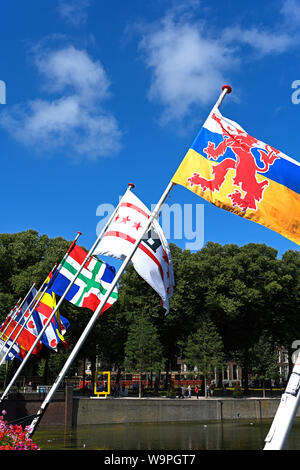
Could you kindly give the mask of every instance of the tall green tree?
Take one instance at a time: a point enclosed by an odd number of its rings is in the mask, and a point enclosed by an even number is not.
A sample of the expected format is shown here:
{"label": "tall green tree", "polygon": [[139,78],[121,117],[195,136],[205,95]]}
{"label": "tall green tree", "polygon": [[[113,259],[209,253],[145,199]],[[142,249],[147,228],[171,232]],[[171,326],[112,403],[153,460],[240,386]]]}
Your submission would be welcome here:
{"label": "tall green tree", "polygon": [[190,370],[197,368],[197,371],[204,376],[205,398],[207,398],[207,379],[211,377],[215,372],[215,370],[222,369],[224,362],[224,349],[222,339],[212,321],[208,319],[203,321],[200,328],[189,336],[187,344],[184,353],[184,359]]}
{"label": "tall green tree", "polygon": [[262,331],[266,329],[272,314],[272,306],[269,299],[277,293],[278,285],[278,274],[280,263],[278,259],[276,250],[263,244],[257,244],[251,243],[241,247],[234,245],[222,245],[209,243],[198,253],[199,263],[205,270],[208,281],[204,305],[206,312],[216,325],[223,339],[226,355],[229,357],[238,352],[241,359],[241,365],[243,369],[243,384],[246,390],[248,386],[249,358],[249,350],[257,342]]}
{"label": "tall green tree", "polygon": [[287,349],[289,353],[290,365],[290,371],[292,367],[291,357],[293,352],[292,347],[293,342],[299,338],[300,332],[300,251],[289,250],[283,254],[281,259],[278,263],[278,270],[277,277],[269,284],[269,288],[266,292],[266,297],[269,313],[267,316],[268,321],[266,327],[273,340]]}
{"label": "tall green tree", "polygon": [[151,322],[149,318],[143,315],[136,315],[129,327],[128,336],[125,345],[125,356],[124,367],[129,371],[134,372],[139,374],[139,397],[141,397],[141,374],[147,372],[160,371],[164,364],[163,353],[163,349],[158,336],[156,328]]}
{"label": "tall green tree", "polygon": [[251,348],[250,352],[250,356],[251,372],[262,384],[263,393],[263,397],[265,397],[265,388],[266,380],[273,380],[279,377],[278,366],[278,350],[274,346],[274,344],[272,340],[264,334],[262,334],[257,343]]}

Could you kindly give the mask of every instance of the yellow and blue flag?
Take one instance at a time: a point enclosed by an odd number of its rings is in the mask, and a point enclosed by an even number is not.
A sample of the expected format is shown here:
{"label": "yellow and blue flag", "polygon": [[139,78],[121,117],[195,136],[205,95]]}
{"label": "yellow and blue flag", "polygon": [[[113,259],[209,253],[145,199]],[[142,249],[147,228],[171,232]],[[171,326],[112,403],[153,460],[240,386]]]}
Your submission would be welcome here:
{"label": "yellow and blue flag", "polygon": [[295,243],[300,244],[300,163],[272,147],[251,136],[235,122],[223,117],[218,109],[214,108],[184,158],[171,181],[185,187],[216,206],[258,223],[284,236]]}
{"label": "yellow and blue flag", "polygon": [[[56,311],[56,312],[41,338],[42,343],[48,347],[55,350],[57,349],[57,346],[60,341],[67,346],[67,344],[63,336],[69,326],[69,321],[58,312],[60,311]],[[43,295],[35,309],[32,316],[34,320],[36,327],[39,333],[43,328],[53,311],[56,307],[56,298],[54,292],[47,290]]]}

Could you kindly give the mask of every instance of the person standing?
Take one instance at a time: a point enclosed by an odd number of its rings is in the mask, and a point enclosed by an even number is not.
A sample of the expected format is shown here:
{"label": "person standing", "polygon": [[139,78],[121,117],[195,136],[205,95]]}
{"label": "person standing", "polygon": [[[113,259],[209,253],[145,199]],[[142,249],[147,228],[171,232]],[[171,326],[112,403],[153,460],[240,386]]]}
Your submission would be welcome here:
{"label": "person standing", "polygon": [[189,384],[187,388],[188,394],[188,398],[191,398],[191,387]]}
{"label": "person standing", "polygon": [[199,390],[197,384],[195,387],[195,393],[198,400],[198,398]]}

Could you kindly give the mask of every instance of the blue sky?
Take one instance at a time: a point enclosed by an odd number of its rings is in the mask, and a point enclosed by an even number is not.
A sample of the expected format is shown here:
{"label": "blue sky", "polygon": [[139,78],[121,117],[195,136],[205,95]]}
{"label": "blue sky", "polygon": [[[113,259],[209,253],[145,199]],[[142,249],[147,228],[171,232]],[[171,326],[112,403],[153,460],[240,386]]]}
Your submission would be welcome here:
{"label": "blue sky", "polygon": [[[1,205],[1,232],[14,233],[32,228],[51,237],[61,236],[72,241],[78,230],[82,231],[81,244],[89,248],[96,238],[96,226],[102,218],[96,215],[97,208],[105,204],[116,205],[130,181],[135,184],[135,193],[149,207],[158,201],[218,97],[223,83],[229,83],[234,91],[224,99],[221,109],[223,115],[237,122],[252,135],[299,161],[300,104],[292,103],[293,81],[300,79],[300,2],[295,0],[277,1],[228,1],[112,0],[108,1],[98,0],[11,0],[1,4],[0,54],[1,58],[0,79],[6,83],[6,103],[0,105]],[[243,245],[250,242],[264,243],[277,249],[280,255],[289,249],[298,250],[298,246],[275,232],[214,207],[184,188],[176,186],[167,200],[168,204],[204,205],[204,242],[232,243]],[[186,239],[175,239],[171,229],[170,239],[185,249]]]}

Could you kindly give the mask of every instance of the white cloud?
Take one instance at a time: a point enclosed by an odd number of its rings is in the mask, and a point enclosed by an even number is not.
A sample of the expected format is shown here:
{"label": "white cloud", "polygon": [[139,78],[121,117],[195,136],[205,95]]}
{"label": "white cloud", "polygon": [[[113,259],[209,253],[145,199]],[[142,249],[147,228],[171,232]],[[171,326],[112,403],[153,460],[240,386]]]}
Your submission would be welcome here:
{"label": "white cloud", "polygon": [[116,153],[120,150],[122,134],[113,115],[103,108],[103,101],[109,97],[109,80],[101,63],[92,60],[85,51],[79,50],[71,46],[52,51],[39,50],[35,57],[35,62],[39,72],[42,76],[48,93],[58,95],[50,99],[37,99],[5,110],[0,116],[0,125],[4,128],[17,140],[26,145],[37,148],[41,151],[50,150],[57,148],[73,156],[84,155],[89,158],[95,158]]}
{"label": "white cloud", "polygon": [[289,27],[300,23],[300,2],[293,0],[286,0],[278,11],[278,23],[273,22],[272,27],[263,25],[245,26],[237,24],[222,29],[213,26],[212,22],[199,21],[199,13],[203,5],[195,0],[191,1],[177,2],[175,8],[169,10],[163,18],[151,24],[144,24],[138,31],[143,33],[139,46],[145,64],[151,71],[151,81],[148,92],[148,99],[163,106],[161,117],[161,122],[178,121],[192,113],[195,109],[212,102],[219,94],[221,85],[230,82],[235,72],[241,66],[260,59],[267,55],[276,55],[285,53],[299,46],[300,36],[296,28]]}
{"label": "white cloud", "polygon": [[220,89],[220,85],[226,81],[227,71],[234,66],[237,62],[232,49],[217,39],[205,36],[203,29],[190,21],[186,23],[174,20],[173,15],[168,15],[158,25],[144,36],[140,43],[140,47],[146,64],[152,71],[152,80],[148,97],[152,100],[162,103],[165,108],[162,117],[163,124],[172,120],[179,120],[189,113],[193,105],[203,105],[210,101]]}
{"label": "white cloud", "polygon": [[109,86],[110,84],[104,69],[100,62],[92,61],[85,51],[77,49],[73,46],[69,46],[62,49],[53,51],[43,51],[38,50],[35,63],[40,73],[44,76],[46,81],[45,86],[50,92],[62,92],[68,89],[72,90],[85,102],[90,101],[95,99],[102,100],[109,97]]}
{"label": "white cloud", "polygon": [[289,29],[300,25],[300,4],[299,0],[285,0],[283,3],[281,11],[287,26],[288,25]]}
{"label": "white cloud", "polygon": [[78,26],[87,22],[87,9],[90,4],[90,0],[58,0],[57,10],[61,17],[68,22],[74,26]]}
{"label": "white cloud", "polygon": [[247,29],[243,27],[235,26],[236,27],[228,28],[222,32],[222,38],[226,44],[231,44],[235,43],[238,47],[244,44],[249,46],[260,56],[272,54],[281,54],[285,52],[295,45],[295,37],[289,33],[275,30],[271,30],[267,31],[262,28],[255,27]]}

